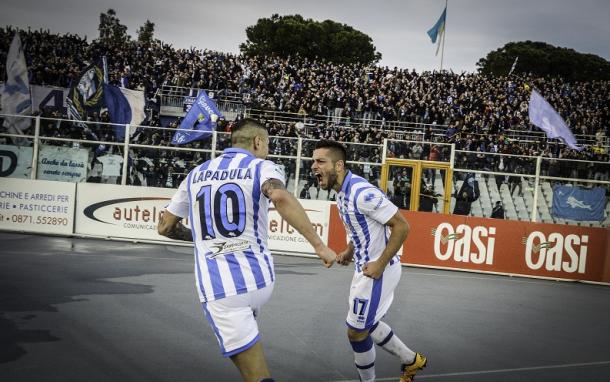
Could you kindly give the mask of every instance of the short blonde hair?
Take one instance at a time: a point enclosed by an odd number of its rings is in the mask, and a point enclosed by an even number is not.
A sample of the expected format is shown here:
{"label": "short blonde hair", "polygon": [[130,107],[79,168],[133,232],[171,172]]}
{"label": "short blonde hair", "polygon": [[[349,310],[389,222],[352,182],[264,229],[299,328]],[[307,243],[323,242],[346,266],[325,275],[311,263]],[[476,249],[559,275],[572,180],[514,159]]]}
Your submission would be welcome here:
{"label": "short blonde hair", "polygon": [[233,146],[244,147],[248,147],[252,142],[255,137],[262,135],[266,137],[268,133],[266,128],[259,121],[249,118],[245,118],[241,120],[233,127],[231,135],[231,142]]}

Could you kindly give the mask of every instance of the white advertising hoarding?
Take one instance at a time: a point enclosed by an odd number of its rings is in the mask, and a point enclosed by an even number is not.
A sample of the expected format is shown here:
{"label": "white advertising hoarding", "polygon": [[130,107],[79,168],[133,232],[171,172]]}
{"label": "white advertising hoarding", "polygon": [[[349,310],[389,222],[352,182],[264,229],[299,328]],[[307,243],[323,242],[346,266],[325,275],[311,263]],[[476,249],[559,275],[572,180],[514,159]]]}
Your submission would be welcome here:
{"label": "white advertising hoarding", "polygon": [[[274,208],[271,208],[269,212],[269,238],[268,243],[271,250],[279,252],[294,252],[306,254],[310,254],[314,253],[313,247],[308,243],[306,239],[284,220]],[[298,200],[303,206],[316,232],[322,239],[324,243],[328,243],[328,233],[330,214],[330,206],[331,202],[326,201],[308,200]]]}
{"label": "white advertising hoarding", "polygon": [[[157,234],[157,226],[160,215],[176,190],[161,188],[79,183],[77,187],[77,200],[75,233],[108,237],[117,237],[147,240],[156,240],[173,241]],[[269,232],[268,243],[271,250],[281,252],[314,253],[313,249],[305,239],[279,215],[280,214],[272,207],[269,212]],[[328,241],[328,226],[330,210],[330,202],[320,201],[300,200],[304,207],[316,231],[326,244]]]}
{"label": "white advertising hoarding", "polygon": [[9,178],[0,178],[1,183],[0,192],[0,228],[5,230],[60,234],[73,234],[74,210],[75,185],[70,183]]}
{"label": "white advertising hoarding", "polygon": [[78,183],[77,189],[76,225],[75,233],[111,237],[118,237],[149,240],[170,240],[157,234],[157,226],[160,215],[176,190],[172,189],[112,185],[106,184]]}

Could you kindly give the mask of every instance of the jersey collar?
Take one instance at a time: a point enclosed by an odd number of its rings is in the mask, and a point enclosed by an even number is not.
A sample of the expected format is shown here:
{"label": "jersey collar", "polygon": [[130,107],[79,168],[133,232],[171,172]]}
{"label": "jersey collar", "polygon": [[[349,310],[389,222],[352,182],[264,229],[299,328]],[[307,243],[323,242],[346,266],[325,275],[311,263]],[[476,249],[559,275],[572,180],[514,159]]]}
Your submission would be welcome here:
{"label": "jersey collar", "polygon": [[245,149],[239,148],[228,148],[224,150],[223,149],[223,154],[232,154],[241,153],[250,156],[255,156],[251,152]]}
{"label": "jersey collar", "polygon": [[352,173],[351,170],[348,170],[343,181],[340,192],[342,192],[345,194],[347,194],[347,190],[352,177]]}

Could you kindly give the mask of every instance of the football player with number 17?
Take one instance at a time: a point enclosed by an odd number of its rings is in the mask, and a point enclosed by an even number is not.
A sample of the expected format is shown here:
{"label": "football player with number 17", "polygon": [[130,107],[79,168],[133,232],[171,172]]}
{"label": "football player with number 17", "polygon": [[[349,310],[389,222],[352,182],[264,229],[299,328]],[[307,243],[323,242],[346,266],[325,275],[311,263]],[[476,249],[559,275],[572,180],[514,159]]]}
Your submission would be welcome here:
{"label": "football player with number 17", "polygon": [[361,381],[375,381],[375,344],[399,358],[401,362],[401,382],[411,382],[416,372],[425,366],[427,361],[424,356],[409,349],[393,332],[389,325],[381,320],[386,314],[394,298],[394,291],[400,279],[401,271],[400,257],[398,253],[409,232],[409,225],[398,209],[386,196],[382,191],[361,177],[354,174],[346,168],[347,151],[343,145],[334,141],[320,140],[316,145],[312,156],[313,160],[312,169],[318,180],[320,187],[326,190],[334,189],[337,193],[337,206],[350,240],[346,249],[338,254],[337,262],[346,265],[354,258],[355,268],[350,290],[348,315],[346,320],[348,338],[354,352],[356,367]]}

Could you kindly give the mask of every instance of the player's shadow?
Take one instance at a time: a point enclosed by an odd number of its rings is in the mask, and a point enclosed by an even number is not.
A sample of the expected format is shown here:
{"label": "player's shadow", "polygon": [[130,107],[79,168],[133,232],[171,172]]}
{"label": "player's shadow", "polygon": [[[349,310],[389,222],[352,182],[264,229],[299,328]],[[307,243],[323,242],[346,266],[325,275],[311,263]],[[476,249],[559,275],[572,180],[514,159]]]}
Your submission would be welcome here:
{"label": "player's shadow", "polygon": [[[131,246],[126,243],[83,239],[73,239],[2,233],[0,237],[2,244],[0,251],[0,363],[14,361],[26,354],[26,350],[19,344],[49,342],[62,340],[53,329],[53,324],[40,317],[42,313],[56,313],[61,304],[88,300],[82,296],[95,295],[144,294],[153,293],[153,287],[146,285],[112,281],[107,279],[154,274],[164,274],[191,273],[190,264],[186,262],[148,261],[126,261],[116,255],[125,256],[150,252],[152,247],[158,252],[159,247],[146,245]],[[33,322],[37,325],[37,330],[25,329]],[[179,254],[171,254],[177,257],[184,256]]]}

